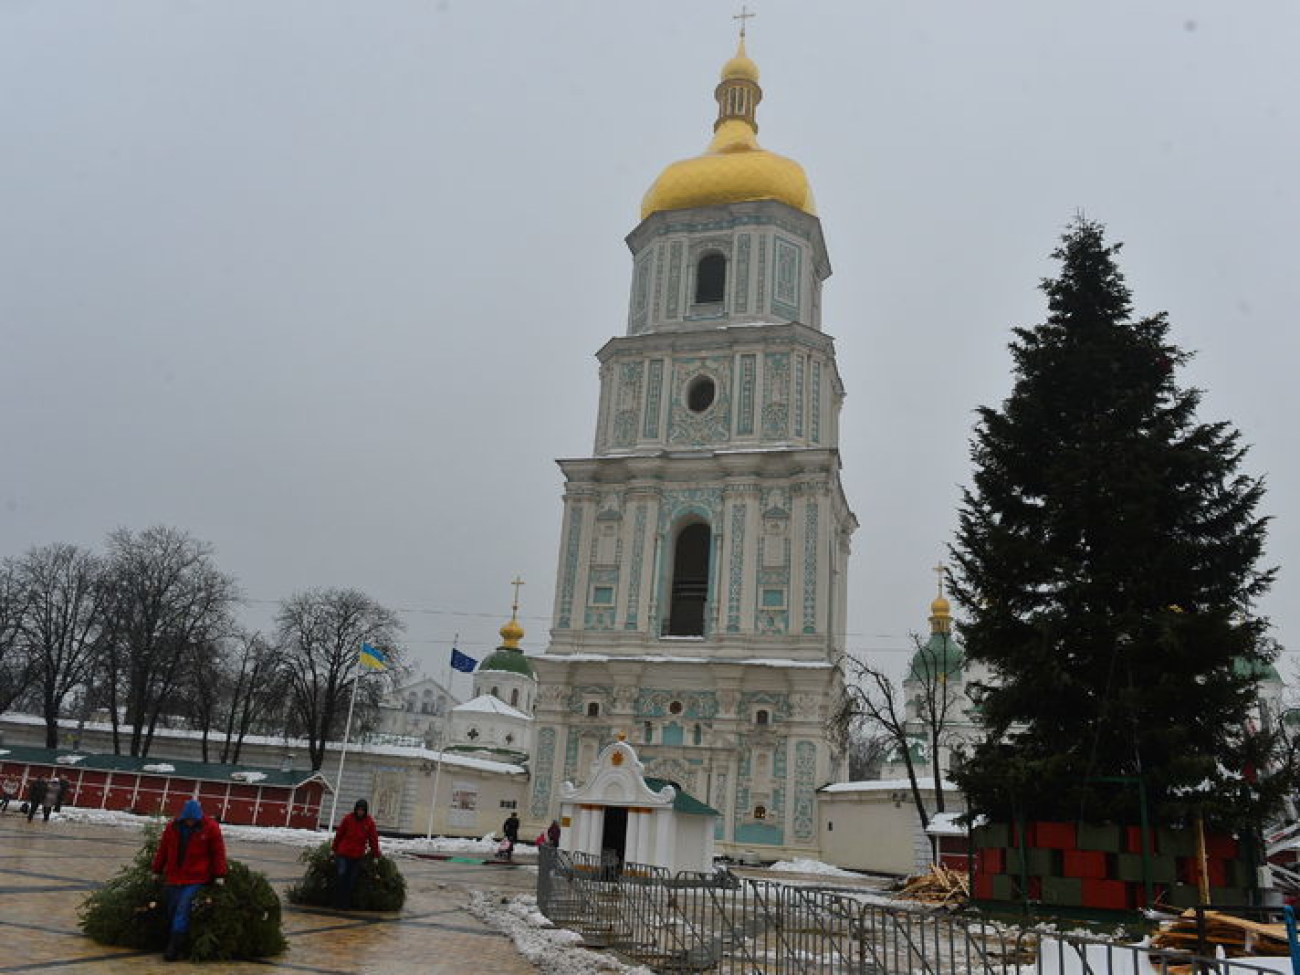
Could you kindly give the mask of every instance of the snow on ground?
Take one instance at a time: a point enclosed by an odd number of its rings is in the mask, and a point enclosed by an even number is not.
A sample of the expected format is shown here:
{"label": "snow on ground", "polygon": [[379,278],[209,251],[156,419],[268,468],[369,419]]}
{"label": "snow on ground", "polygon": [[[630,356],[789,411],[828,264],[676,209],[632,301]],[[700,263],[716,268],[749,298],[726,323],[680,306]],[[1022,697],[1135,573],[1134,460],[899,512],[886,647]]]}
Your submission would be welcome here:
{"label": "snow on ground", "polygon": [[[488,855],[495,851],[498,842],[490,835],[479,839],[442,837],[424,838],[381,838],[381,847],[387,853],[416,855],[421,854]],[[222,831],[226,837],[248,842],[276,844],[299,847],[313,847],[330,839],[332,834],[323,830],[292,829],[279,827],[259,827],[223,824]],[[133,815],[125,812],[84,809],[69,807],[51,817],[71,822],[83,822],[109,826],[141,827],[151,821],[151,817]]]}
{"label": "snow on ground", "polygon": [[779,861],[770,865],[766,869],[777,872],[784,872],[830,876],[861,878],[861,874],[850,871],[822,862],[809,859],[798,858],[790,861]]}
{"label": "snow on ground", "polygon": [[537,967],[545,975],[603,975],[608,972],[623,975],[654,975],[653,970],[642,966],[628,966],[609,953],[580,947],[582,937],[575,932],[556,927],[537,910],[535,898],[530,895],[517,895],[494,900],[482,891],[474,891],[468,909],[472,914],[511,938],[520,954]]}

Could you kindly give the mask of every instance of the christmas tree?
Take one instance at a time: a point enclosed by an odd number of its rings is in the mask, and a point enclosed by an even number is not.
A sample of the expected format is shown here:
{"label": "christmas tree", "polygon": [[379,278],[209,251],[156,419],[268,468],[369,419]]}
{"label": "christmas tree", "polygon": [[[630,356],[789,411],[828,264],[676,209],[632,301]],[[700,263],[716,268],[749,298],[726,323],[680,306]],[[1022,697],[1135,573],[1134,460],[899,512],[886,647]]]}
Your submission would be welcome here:
{"label": "christmas tree", "polygon": [[1273,741],[1254,719],[1257,674],[1276,656],[1266,621],[1253,613],[1256,600],[1272,584],[1273,570],[1259,567],[1268,519],[1258,515],[1263,481],[1241,472],[1245,449],[1230,424],[1197,421],[1200,391],[1178,385],[1177,372],[1191,357],[1169,341],[1166,314],[1134,319],[1128,288],[1101,225],[1080,217],[1068,227],[1055,253],[1061,271],[1040,285],[1049,299],[1046,322],[1013,332],[1014,387],[1000,409],[982,407],[972,442],[973,485],[964,491],[954,555],[954,592],[966,620],[960,630],[970,659],[986,663],[993,677],[974,695],[987,734],[953,773],[975,811],[1003,821],[1017,817],[1138,822],[1143,797],[1155,821],[1173,823],[1199,815],[1221,827],[1236,828],[1262,819],[1290,780],[1286,774],[1267,774]]}

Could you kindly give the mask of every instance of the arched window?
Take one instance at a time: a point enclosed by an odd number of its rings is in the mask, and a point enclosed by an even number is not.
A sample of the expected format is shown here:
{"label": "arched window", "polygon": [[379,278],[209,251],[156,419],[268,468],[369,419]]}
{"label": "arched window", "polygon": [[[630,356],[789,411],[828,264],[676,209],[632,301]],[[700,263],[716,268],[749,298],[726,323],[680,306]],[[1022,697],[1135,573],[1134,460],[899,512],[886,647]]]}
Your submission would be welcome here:
{"label": "arched window", "polygon": [[702,726],[698,723],[694,725],[692,738],[693,744],[697,746],[702,743]]}
{"label": "arched window", "polygon": [[644,722],[644,742],[648,744],[653,741],[653,727],[651,722]]}
{"label": "arched window", "polygon": [[703,636],[705,632],[705,612],[708,595],[711,530],[706,523],[694,523],[683,528],[677,537],[673,558],[673,568],[667,636]]}
{"label": "arched window", "polygon": [[695,303],[720,303],[724,300],[726,276],[726,259],[721,253],[711,252],[700,258],[696,268]]}
{"label": "arched window", "polygon": [[761,709],[755,712],[755,724],[760,726],[769,724],[770,715],[768,711],[764,709]]}
{"label": "arched window", "polygon": [[594,702],[591,702],[587,704],[586,713],[587,717],[598,717],[600,713],[600,707],[598,703]]}
{"label": "arched window", "polygon": [[519,692],[518,688],[511,689],[511,698],[510,703],[512,707],[518,707],[519,703]]}
{"label": "arched window", "polygon": [[491,695],[500,699],[500,692],[498,686],[493,686],[491,690]]}

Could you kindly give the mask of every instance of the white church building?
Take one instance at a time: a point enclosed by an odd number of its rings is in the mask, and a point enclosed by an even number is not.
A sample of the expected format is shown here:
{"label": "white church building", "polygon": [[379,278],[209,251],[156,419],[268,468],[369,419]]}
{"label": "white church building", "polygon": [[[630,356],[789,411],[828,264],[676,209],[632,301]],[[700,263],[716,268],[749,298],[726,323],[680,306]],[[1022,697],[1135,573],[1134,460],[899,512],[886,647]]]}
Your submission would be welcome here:
{"label": "white church building", "polygon": [[558,815],[565,783],[578,783],[603,749],[623,732],[652,777],[672,784],[721,813],[712,825],[719,853],[750,851],[767,860],[817,853],[816,790],[844,776],[844,745],[828,728],[842,695],[849,541],[857,525],[840,482],[839,416],[844,396],[831,336],[821,328],[821,287],[831,270],[809,182],[800,164],[758,147],[759,69],[745,53],[743,36],[715,91],[719,115],[706,152],[666,167],[643,197],[640,223],[630,232],[631,286],[627,323],[598,352],[600,386],[592,455],[560,461],[565,487],[552,629],[546,653],[530,658],[540,681],[525,823],[544,824]]}

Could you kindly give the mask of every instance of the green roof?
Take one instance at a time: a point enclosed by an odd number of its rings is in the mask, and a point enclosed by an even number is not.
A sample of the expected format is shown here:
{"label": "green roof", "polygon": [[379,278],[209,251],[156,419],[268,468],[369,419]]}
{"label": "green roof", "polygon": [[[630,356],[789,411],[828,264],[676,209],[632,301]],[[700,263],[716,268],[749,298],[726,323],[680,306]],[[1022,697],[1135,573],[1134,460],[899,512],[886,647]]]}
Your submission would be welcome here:
{"label": "green roof", "polygon": [[[233,778],[234,773],[252,773],[257,779],[252,782],[245,780],[240,784],[245,784],[294,788],[315,778],[325,779],[320,772],[300,769],[286,771],[249,765],[232,765],[153,757],[136,757],[63,748],[56,749],[4,744],[0,749],[0,761],[49,766],[59,770],[71,777],[80,769],[162,775],[174,778],[241,783],[240,779]],[[162,772],[149,770],[145,766],[170,766],[174,771]],[[83,756],[77,761],[67,761],[66,756]]]}
{"label": "green roof", "polygon": [[959,677],[964,669],[965,663],[964,653],[959,643],[949,635],[938,633],[932,633],[927,643],[918,648],[911,661],[906,679],[910,681],[925,681],[933,675],[942,675],[948,678]]}
{"label": "green roof", "polygon": [[488,656],[478,668],[479,672],[488,671],[500,671],[514,673],[533,678],[534,672],[531,664],[521,649],[501,647]]}
{"label": "green roof", "polygon": [[1283,683],[1279,673],[1271,662],[1263,660],[1250,660],[1243,656],[1236,656],[1233,661],[1234,673],[1238,676],[1250,677],[1261,683]]}
{"label": "green roof", "polygon": [[661,793],[665,787],[672,786],[676,791],[672,806],[673,810],[684,814],[721,816],[719,812],[703,802],[692,797],[676,783],[662,779],[645,776],[644,780],[647,786],[652,792]]}

